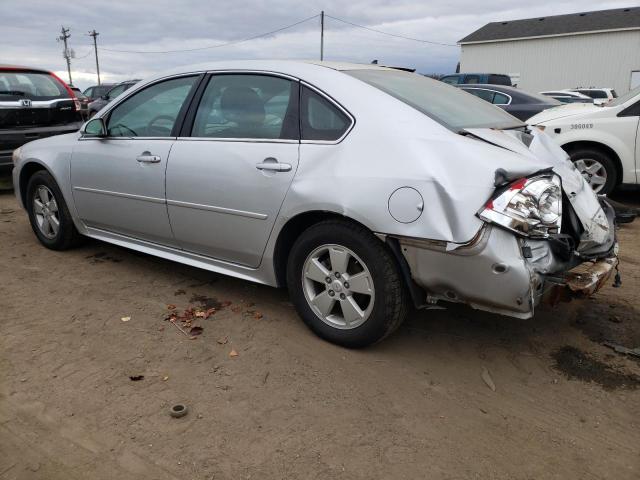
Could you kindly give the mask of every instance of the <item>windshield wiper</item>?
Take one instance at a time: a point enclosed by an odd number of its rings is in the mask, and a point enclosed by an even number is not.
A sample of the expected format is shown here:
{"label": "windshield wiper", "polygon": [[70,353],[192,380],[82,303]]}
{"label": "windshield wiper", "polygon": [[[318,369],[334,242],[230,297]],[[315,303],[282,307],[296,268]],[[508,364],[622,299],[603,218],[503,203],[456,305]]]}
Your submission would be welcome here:
{"label": "windshield wiper", "polygon": [[0,95],[9,95],[20,96],[24,96],[26,93],[22,91],[12,90],[6,90],[4,91],[0,91]]}

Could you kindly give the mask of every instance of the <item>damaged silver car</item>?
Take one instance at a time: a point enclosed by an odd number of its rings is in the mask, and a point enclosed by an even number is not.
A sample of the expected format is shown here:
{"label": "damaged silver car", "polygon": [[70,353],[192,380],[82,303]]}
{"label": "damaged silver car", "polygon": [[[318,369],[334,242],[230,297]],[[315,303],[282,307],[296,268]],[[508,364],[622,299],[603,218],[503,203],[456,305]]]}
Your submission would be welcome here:
{"label": "damaged silver car", "polygon": [[424,307],[441,302],[460,302],[479,309],[519,318],[531,318],[538,303],[591,294],[603,284],[618,264],[613,211],[605,200],[599,200],[563,151],[538,128],[527,126],[498,108],[453,87],[416,74],[369,65],[279,61],[240,61],[193,66],[138,83],[99,112],[80,132],[31,142],[13,153],[16,193],[41,244],[52,249],[68,249],[84,235],[197,267],[273,286],[286,286],[298,313],[311,329],[325,339],[349,347],[362,347],[383,339],[399,326],[410,306]]}

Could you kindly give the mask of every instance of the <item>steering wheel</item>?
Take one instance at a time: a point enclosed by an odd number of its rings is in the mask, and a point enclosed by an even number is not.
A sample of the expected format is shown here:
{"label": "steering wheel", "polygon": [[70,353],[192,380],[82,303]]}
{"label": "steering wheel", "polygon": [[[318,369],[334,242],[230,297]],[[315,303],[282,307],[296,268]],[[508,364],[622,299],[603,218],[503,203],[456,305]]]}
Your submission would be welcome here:
{"label": "steering wheel", "polygon": [[[154,131],[158,132],[162,134],[170,133],[174,123],[175,123],[176,118],[169,115],[157,115],[156,117],[152,118],[149,122],[147,126],[147,130],[151,132]],[[157,126],[153,124],[161,120],[163,120],[171,122],[171,127],[168,128],[164,126]]]}

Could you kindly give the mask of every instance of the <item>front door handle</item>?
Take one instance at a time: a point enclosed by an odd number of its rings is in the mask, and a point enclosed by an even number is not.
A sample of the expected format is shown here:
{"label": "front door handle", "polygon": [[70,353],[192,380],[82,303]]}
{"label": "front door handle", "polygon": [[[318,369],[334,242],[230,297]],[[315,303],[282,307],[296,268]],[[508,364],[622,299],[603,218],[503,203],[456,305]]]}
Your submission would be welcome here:
{"label": "front door handle", "polygon": [[262,163],[258,163],[255,167],[259,170],[265,171],[286,172],[291,171],[292,167],[291,164],[283,163],[278,162],[277,159],[271,157],[265,159]]}
{"label": "front door handle", "polygon": [[158,163],[161,161],[161,157],[156,155],[152,155],[149,151],[145,151],[140,155],[136,157],[136,160],[141,163]]}

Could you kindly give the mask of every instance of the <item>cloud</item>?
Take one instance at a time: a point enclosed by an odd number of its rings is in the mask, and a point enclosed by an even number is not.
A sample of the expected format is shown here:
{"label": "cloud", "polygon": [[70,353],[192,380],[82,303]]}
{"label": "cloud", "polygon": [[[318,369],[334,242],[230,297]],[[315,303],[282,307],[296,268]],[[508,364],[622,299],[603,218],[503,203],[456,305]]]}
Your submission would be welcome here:
{"label": "cloud", "polygon": [[[451,44],[488,22],[627,6],[629,2],[587,0],[583,1],[547,0],[523,4],[507,0],[453,0],[400,0],[392,2],[378,0],[346,2],[335,0],[301,2],[292,0],[255,1],[137,0],[112,0],[102,3],[82,1],[62,2],[55,0],[3,0],[0,21],[0,44],[2,48],[1,62],[45,67],[67,79],[61,44],[56,41],[62,24],[71,29],[70,46],[76,51],[76,59],[72,60],[72,76],[77,86],[84,87],[95,83],[95,60],[88,31],[94,28],[101,33],[98,39],[101,73],[102,81],[118,81],[130,78],[143,78],[156,72],[187,64],[238,58],[319,58],[319,22],[317,18],[270,36],[226,47],[191,52],[158,54],[116,53],[105,49],[152,51],[196,48],[233,41],[276,29],[319,13],[323,9],[329,15],[390,33]],[[432,45],[385,36],[326,18],[325,29],[325,60],[368,62],[376,58],[383,64],[413,67],[424,73],[446,73],[454,70],[459,56],[459,47]]]}

